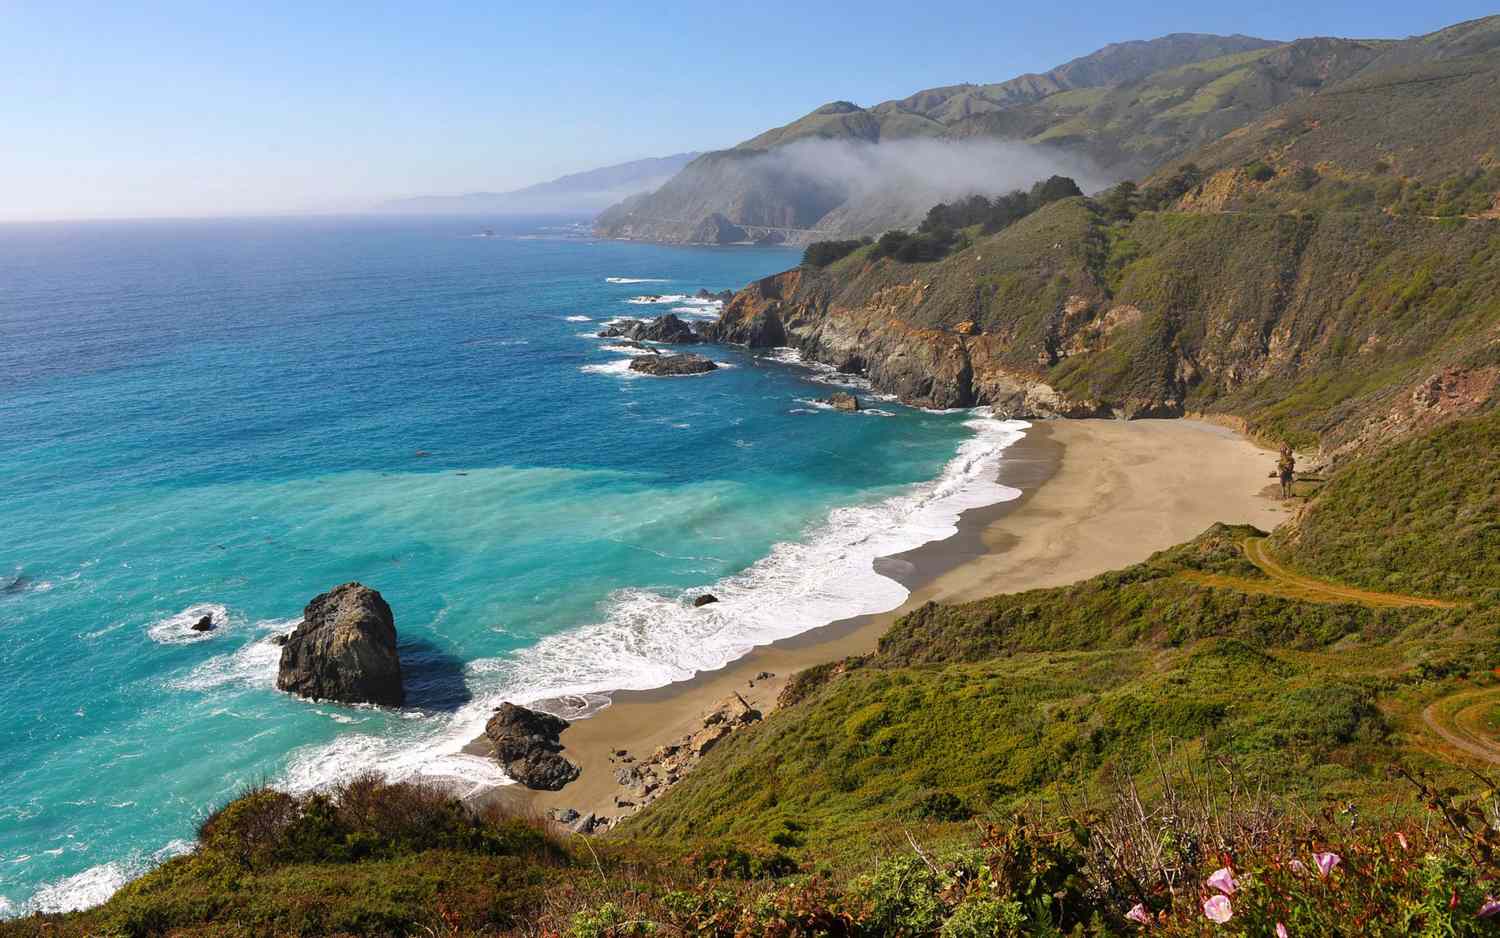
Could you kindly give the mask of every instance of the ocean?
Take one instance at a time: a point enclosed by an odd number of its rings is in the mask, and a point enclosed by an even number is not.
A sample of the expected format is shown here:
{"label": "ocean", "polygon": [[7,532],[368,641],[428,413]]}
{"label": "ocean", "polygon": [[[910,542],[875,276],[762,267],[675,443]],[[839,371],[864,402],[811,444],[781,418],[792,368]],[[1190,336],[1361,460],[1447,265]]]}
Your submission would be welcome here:
{"label": "ocean", "polygon": [[[833,413],[817,399],[855,380],[801,364],[793,353],[707,348],[722,369],[699,377],[651,378],[626,371],[632,350],[594,335],[608,319],[673,312],[701,322],[718,311],[692,294],[734,288],[797,263],[796,253],[771,247],[692,248],[591,240],[569,219],[526,219],[495,226],[493,238],[465,219],[307,219],[0,225],[0,764],[0,916],[91,906],[155,862],[190,848],[197,820],[250,783],[306,789],[364,769],[448,779],[460,789],[506,781],[494,764],[459,753],[497,703],[660,686],[730,662],[753,647],[849,616],[898,606],[907,591],[871,570],[872,559],[953,534],[958,512],[1018,495],[994,481],[1001,454],[1025,427],[974,412],[926,413],[868,395],[860,414]],[[276,634],[291,629],[312,596],[351,579],[378,589],[394,609],[410,703],[399,711],[306,702],[275,691]],[[223,624],[207,634],[188,627],[208,612]],[[707,590],[722,602],[693,610],[690,599]]]}

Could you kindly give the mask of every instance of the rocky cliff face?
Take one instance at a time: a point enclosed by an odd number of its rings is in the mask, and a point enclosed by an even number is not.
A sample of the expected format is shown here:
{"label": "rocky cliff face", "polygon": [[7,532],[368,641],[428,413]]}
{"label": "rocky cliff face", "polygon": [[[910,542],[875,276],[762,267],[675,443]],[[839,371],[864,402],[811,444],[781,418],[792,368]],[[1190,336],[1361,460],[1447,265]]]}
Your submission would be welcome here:
{"label": "rocky cliff face", "polygon": [[1001,415],[1020,417],[1140,417],[1194,414],[1238,420],[1252,433],[1321,447],[1330,459],[1369,449],[1376,441],[1494,406],[1500,358],[1500,226],[1481,221],[1459,226],[1377,215],[1195,212],[1149,212],[1126,226],[1113,225],[1083,198],[1049,207],[936,263],[910,264],[868,259],[868,248],[824,269],[803,267],[756,282],[734,296],[710,332],[711,339],[753,347],[795,346],[805,358],[868,377],[875,389],[927,408],[990,405]]}
{"label": "rocky cliff face", "polygon": [[307,698],[398,706],[404,702],[404,688],[393,613],[378,592],[353,581],[316,597],[305,606],[304,618],[282,646],[276,687]]}

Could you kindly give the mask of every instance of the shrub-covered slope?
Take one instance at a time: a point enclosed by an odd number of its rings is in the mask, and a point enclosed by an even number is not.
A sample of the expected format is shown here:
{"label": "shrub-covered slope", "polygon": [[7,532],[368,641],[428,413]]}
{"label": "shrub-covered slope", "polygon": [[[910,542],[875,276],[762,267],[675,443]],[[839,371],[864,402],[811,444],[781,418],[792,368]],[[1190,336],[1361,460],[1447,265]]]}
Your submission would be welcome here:
{"label": "shrub-covered slope", "polygon": [[1278,531],[1274,543],[1291,563],[1308,572],[1375,589],[1419,593],[1432,596],[1470,598],[1495,594],[1500,588],[1500,413],[1454,422],[1432,433],[1397,444],[1342,471],[1334,482],[1315,495],[1296,522]]}

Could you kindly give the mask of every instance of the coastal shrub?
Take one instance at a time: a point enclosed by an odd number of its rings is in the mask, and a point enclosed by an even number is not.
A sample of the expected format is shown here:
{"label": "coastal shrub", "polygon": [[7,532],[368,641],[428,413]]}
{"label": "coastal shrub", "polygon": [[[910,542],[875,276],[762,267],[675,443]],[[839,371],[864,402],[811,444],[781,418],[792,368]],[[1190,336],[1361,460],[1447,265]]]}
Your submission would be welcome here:
{"label": "coastal shrub", "polygon": [[1297,568],[1313,574],[1372,589],[1466,599],[1480,598],[1500,584],[1500,412],[1455,422],[1423,436],[1401,442],[1375,456],[1355,463],[1334,475],[1312,500],[1297,523],[1278,531],[1271,542],[1279,557]]}
{"label": "coastal shrub", "polygon": [[804,251],[802,261],[804,265],[822,268],[846,257],[862,247],[872,244],[873,240],[869,238],[812,242]]}

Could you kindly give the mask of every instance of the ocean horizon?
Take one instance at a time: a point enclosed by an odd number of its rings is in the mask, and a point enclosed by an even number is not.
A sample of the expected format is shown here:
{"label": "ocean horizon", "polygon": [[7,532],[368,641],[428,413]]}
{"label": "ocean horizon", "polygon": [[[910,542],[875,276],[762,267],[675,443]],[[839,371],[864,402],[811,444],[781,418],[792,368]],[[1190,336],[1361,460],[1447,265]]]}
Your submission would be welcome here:
{"label": "ocean horizon", "polygon": [[[252,783],[307,790],[371,768],[395,778],[441,778],[463,791],[507,781],[494,763],[461,752],[495,704],[663,686],[727,664],[754,648],[843,618],[895,608],[907,590],[872,570],[872,560],[952,535],[960,511],[1016,497],[995,481],[1000,455],[1025,427],[970,412],[922,412],[870,394],[860,380],[801,363],[793,352],[704,347],[721,369],[695,378],[649,378],[627,370],[634,349],[595,335],[612,318],[670,313],[701,323],[717,316],[718,303],[702,297],[796,265],[788,249],[676,247],[590,239],[567,217],[478,224],[471,218],[315,218],[3,225],[0,234],[0,417],[9,430],[0,507],[0,655],[7,678],[0,721],[0,915],[94,905],[151,864],[190,847],[198,819]],[[310,597],[351,579],[380,590],[395,611],[409,700],[399,711],[302,701],[274,690],[278,646]],[[821,399],[842,386],[867,399],[859,414],[834,413]],[[694,610],[699,592],[714,592],[720,603]],[[218,628],[191,630],[207,614]]]}

